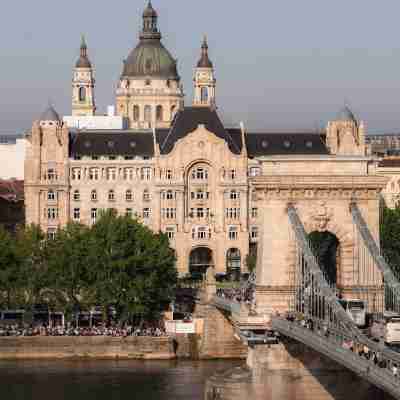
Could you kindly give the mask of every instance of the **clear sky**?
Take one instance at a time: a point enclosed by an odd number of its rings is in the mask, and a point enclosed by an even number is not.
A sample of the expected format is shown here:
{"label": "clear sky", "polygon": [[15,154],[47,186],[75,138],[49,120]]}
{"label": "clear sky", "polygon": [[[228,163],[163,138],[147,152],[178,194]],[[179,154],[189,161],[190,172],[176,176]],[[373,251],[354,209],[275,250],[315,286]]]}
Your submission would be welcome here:
{"label": "clear sky", "polygon": [[[346,100],[352,107],[357,116],[367,122],[369,132],[400,132],[400,0],[247,0],[152,0],[159,13],[159,23],[165,45],[177,59],[186,94],[186,105],[191,103],[193,67],[198,60],[201,41],[204,34],[209,37],[210,55],[216,69],[219,110],[226,124],[234,125],[243,120],[249,129],[280,130],[312,129],[322,126],[336,114]],[[90,58],[96,69],[97,84],[96,94],[99,111],[105,112],[107,104],[114,104],[114,89],[122,69],[122,61],[136,44],[141,24],[141,15],[147,0],[34,0],[3,1],[0,22],[0,133],[15,133],[30,127],[32,120],[40,114],[50,100],[62,115],[70,114],[72,68],[78,56],[81,32],[86,35]]]}

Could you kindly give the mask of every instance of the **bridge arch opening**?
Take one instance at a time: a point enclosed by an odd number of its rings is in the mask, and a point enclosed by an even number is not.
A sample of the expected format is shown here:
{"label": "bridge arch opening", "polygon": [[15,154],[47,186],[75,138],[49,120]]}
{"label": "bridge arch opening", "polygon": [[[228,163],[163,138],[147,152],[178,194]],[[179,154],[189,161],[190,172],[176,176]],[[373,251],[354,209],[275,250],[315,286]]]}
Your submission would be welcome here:
{"label": "bridge arch opening", "polygon": [[230,280],[238,281],[240,280],[241,272],[241,253],[239,249],[235,248],[232,248],[227,251],[226,260],[226,271],[228,276]]}
{"label": "bridge arch opening", "polygon": [[200,279],[204,278],[208,268],[214,266],[213,261],[213,257],[212,250],[207,247],[197,247],[191,251],[189,258],[189,272],[192,277]]}
{"label": "bridge arch opening", "polygon": [[328,231],[313,231],[308,236],[311,246],[326,279],[331,287],[336,287],[338,280],[338,273],[340,265],[340,242],[336,235]]}

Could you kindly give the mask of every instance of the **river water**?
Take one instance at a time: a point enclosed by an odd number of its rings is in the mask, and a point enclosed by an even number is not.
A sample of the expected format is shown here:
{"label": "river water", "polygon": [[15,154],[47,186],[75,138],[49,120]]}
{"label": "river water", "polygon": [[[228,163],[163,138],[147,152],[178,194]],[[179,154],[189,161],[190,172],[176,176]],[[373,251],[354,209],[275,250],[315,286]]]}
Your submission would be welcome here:
{"label": "river water", "polygon": [[209,361],[205,362],[181,361],[89,361],[85,362],[69,361],[0,361],[0,400],[143,400],[204,400],[204,381],[219,370],[225,370],[241,363],[233,361]]}

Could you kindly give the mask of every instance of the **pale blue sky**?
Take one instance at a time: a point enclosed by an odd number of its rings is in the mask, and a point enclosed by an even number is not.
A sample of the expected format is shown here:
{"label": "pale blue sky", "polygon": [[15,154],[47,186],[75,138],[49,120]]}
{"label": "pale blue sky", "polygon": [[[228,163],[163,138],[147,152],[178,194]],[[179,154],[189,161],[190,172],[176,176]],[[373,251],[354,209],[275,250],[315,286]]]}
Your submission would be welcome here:
{"label": "pale blue sky", "polygon": [[[247,0],[152,0],[159,13],[159,25],[164,37],[164,44],[179,61],[179,70],[186,92],[186,105],[191,103],[193,67],[199,58],[199,48],[203,34],[208,34],[211,58],[215,65],[218,82],[218,106],[224,121],[229,125],[237,124],[242,119],[250,129],[283,130],[314,129],[333,117],[346,99],[359,117],[365,120],[370,132],[400,132],[400,0]],[[66,0],[3,0],[0,20],[0,133],[15,133],[30,126],[32,120],[44,109],[50,98],[61,114],[70,114],[70,84],[72,67],[77,58],[81,32],[86,34],[91,60],[96,67],[97,85],[97,101],[100,111],[105,111],[106,105],[114,103],[114,88],[122,68],[122,61],[136,44],[145,0]]]}

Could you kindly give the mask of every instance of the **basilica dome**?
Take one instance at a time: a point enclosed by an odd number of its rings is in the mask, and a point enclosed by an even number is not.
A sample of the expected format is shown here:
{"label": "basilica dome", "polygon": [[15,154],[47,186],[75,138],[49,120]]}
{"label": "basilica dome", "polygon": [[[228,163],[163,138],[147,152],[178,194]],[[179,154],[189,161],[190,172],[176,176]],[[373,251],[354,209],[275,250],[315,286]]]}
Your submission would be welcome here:
{"label": "basilica dome", "polygon": [[123,77],[135,78],[136,77],[152,77],[166,79],[179,79],[177,71],[177,63],[169,52],[158,39],[142,39],[138,45],[129,55],[124,65],[123,73]]}
{"label": "basilica dome", "polygon": [[152,6],[151,1],[149,1],[148,5],[143,14],[143,28],[140,34],[140,41],[136,48],[132,50],[128,57],[124,62],[122,78],[144,78],[148,77],[164,79],[179,80],[176,61],[161,42],[161,34],[158,29],[157,23],[158,17],[157,13]]}

